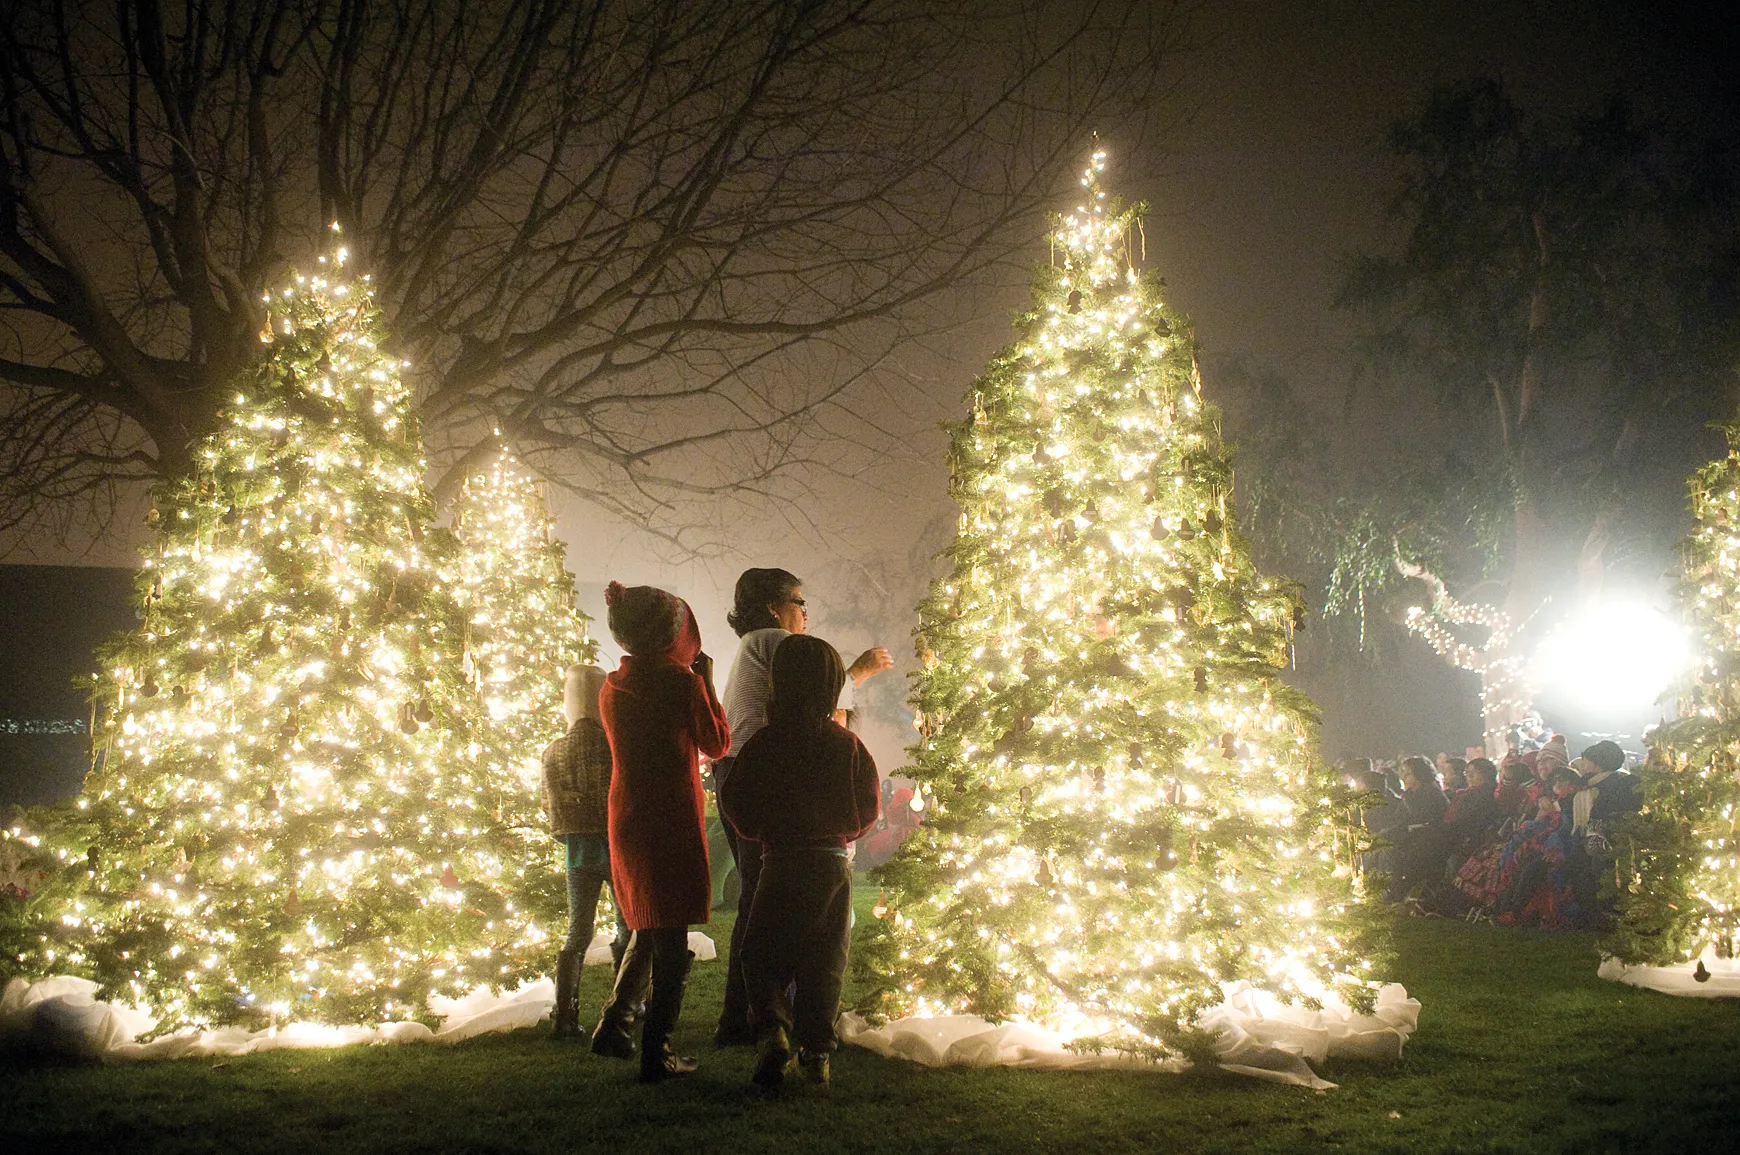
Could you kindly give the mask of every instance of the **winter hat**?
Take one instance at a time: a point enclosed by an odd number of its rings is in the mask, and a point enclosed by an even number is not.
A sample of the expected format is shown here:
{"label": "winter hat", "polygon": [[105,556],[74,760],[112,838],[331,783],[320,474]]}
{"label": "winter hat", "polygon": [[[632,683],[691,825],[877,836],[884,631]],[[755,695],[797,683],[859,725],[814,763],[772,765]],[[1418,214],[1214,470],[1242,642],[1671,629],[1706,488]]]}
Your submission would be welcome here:
{"label": "winter hat", "polygon": [[1625,755],[1623,749],[1616,743],[1610,740],[1603,740],[1590,746],[1583,751],[1582,758],[1589,761],[1604,771],[1617,771],[1625,765]]}
{"label": "winter hat", "polygon": [[1570,760],[1564,735],[1556,734],[1537,753],[1536,770],[1537,776],[1543,776],[1551,770],[1551,763],[1561,767],[1568,767]]}
{"label": "winter hat", "polygon": [[670,648],[683,624],[684,610],[682,601],[665,591],[649,586],[624,587],[621,583],[613,581],[606,586],[607,625],[612,636],[627,653],[637,655],[662,653]]}

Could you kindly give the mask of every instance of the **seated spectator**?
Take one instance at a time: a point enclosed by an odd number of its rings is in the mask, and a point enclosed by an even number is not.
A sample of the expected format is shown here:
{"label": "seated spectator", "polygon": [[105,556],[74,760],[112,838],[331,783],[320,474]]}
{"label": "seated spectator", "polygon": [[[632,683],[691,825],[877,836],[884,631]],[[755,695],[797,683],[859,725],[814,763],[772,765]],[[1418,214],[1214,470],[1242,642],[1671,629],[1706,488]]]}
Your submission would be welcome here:
{"label": "seated spectator", "polygon": [[1405,832],[1408,824],[1406,808],[1397,797],[1388,790],[1384,776],[1373,769],[1370,759],[1350,759],[1348,763],[1348,779],[1350,786],[1362,793],[1366,799],[1359,812],[1359,821],[1376,844],[1362,855],[1362,869],[1369,874],[1390,874],[1394,868],[1394,845]]}
{"label": "seated spectator", "polygon": [[1402,800],[1407,816],[1407,828],[1398,841],[1393,878],[1389,894],[1391,901],[1399,901],[1441,873],[1447,834],[1442,820],[1450,803],[1440,785],[1431,762],[1419,755],[1404,759],[1401,766]]}
{"label": "seated spectator", "polygon": [[1447,793],[1464,789],[1466,785],[1465,775],[1466,759],[1454,756],[1440,751],[1436,763],[1436,769],[1440,782]]}
{"label": "seated spectator", "polygon": [[1619,817],[1636,812],[1642,806],[1636,778],[1624,770],[1625,755],[1622,749],[1613,741],[1601,741],[1583,750],[1582,759],[1593,765],[1593,771],[1586,773],[1585,789],[1575,797],[1576,826],[1579,830],[1588,829],[1605,838],[1606,824]]}
{"label": "seated spectator", "polygon": [[1495,780],[1497,769],[1490,760],[1482,757],[1467,762],[1465,769],[1466,786],[1452,796],[1444,817],[1444,823],[1447,829],[1446,850],[1456,869],[1485,844],[1502,820],[1499,804],[1495,792]]}
{"label": "seated spectator", "polygon": [[1531,754],[1526,756],[1513,749],[1507,752],[1499,767],[1499,781],[1495,794],[1498,805],[1500,821],[1509,820],[1525,820],[1524,809],[1527,804],[1529,791],[1535,784]]}

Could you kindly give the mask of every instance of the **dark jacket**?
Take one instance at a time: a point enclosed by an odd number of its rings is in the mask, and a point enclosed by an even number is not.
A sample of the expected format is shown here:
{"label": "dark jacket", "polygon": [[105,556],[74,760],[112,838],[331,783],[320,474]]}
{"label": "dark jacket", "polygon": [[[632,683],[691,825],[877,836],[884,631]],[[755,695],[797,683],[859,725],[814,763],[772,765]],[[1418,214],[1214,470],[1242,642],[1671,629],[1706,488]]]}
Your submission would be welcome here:
{"label": "dark jacket", "polygon": [[801,726],[777,719],[760,730],[743,746],[718,794],[721,809],[739,835],[775,847],[844,847],[874,826],[879,813],[879,782],[873,758],[858,737],[828,719]]}

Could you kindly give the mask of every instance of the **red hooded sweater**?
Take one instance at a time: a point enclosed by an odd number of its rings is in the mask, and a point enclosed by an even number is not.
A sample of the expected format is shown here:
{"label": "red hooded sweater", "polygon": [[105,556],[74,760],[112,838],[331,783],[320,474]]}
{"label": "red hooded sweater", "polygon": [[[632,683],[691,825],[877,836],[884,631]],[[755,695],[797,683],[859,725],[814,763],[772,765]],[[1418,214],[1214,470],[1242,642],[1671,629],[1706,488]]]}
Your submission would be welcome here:
{"label": "red hooded sweater", "polygon": [[664,653],[626,655],[600,691],[600,714],[612,749],[613,769],[608,808],[610,851],[615,898],[630,931],[707,923],[712,900],[699,755],[721,757],[729,747],[729,732],[722,707],[710,698],[700,677],[688,669],[702,648],[699,630],[685,603],[676,639]]}

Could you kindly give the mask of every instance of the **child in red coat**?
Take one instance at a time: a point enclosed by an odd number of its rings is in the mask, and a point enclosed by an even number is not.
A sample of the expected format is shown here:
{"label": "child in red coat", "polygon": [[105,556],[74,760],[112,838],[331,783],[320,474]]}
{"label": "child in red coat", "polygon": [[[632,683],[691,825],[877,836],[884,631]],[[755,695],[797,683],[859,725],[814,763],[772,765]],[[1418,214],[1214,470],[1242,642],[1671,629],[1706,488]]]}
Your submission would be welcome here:
{"label": "child in red coat", "polygon": [[[831,719],[846,674],[835,649],[824,641],[806,635],[791,635],[780,642],[771,665],[772,696],[768,723],[742,747],[719,793],[720,807],[741,836],[762,844],[762,864],[744,943],[745,975],[760,1051],[753,1081],[772,1090],[781,1087],[795,1043],[801,1069],[812,1082],[828,1082],[828,1056],[837,1045],[834,1025],[848,957],[851,908],[851,871],[845,847],[874,826],[878,816],[879,788],[875,764],[861,740]],[[787,997],[787,986],[795,982],[796,1000]]]}
{"label": "child in red coat", "polygon": [[686,944],[688,925],[708,922],[711,894],[699,756],[721,757],[729,746],[728,726],[712,682],[712,660],[702,651],[698,628],[687,604],[663,590],[610,583],[606,590],[608,629],[626,652],[619,669],[607,676],[599,699],[600,715],[611,749],[613,766],[608,805],[609,846],[614,895],[632,937],[593,1040],[594,1052],[624,1059],[634,1054],[628,1014],[651,976],[641,1041],[641,1081],[653,1082],[695,1070],[695,1060],[673,1054],[667,1045],[680,1013],[692,956]]}

